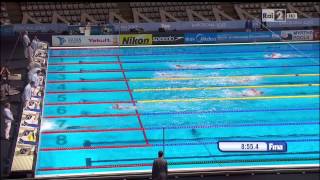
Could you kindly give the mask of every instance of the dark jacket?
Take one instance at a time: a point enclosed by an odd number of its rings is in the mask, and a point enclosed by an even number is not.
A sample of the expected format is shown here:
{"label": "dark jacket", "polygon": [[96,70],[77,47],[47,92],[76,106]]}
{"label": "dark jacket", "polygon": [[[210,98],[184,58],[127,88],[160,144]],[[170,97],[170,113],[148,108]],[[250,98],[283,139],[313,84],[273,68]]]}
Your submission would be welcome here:
{"label": "dark jacket", "polygon": [[167,178],[168,170],[167,165],[167,161],[165,159],[161,158],[156,158],[158,159],[155,159],[153,163],[152,174],[152,179],[155,180],[166,180]]}

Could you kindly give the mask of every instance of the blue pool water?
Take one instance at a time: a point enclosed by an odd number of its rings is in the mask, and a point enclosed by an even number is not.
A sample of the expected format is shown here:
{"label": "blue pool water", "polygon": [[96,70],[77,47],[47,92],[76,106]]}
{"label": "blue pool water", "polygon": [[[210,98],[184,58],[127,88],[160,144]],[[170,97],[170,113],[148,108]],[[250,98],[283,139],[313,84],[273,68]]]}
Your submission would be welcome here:
{"label": "blue pool water", "polygon": [[[187,168],[222,168],[248,166],[319,164],[319,43],[296,43],[292,44],[273,44],[162,47],[130,47],[74,50],[66,49],[60,50],[50,49],[49,56],[47,80],[38,156],[36,166],[36,177],[62,175],[103,173],[150,170],[152,162],[159,150],[164,150],[169,164],[169,170]],[[219,152],[217,141],[286,141],[288,148],[287,152],[272,153],[268,152]],[[264,95],[257,97],[243,97],[242,92],[252,88],[262,91]],[[266,56],[272,53],[281,53],[285,58],[271,59]]]}

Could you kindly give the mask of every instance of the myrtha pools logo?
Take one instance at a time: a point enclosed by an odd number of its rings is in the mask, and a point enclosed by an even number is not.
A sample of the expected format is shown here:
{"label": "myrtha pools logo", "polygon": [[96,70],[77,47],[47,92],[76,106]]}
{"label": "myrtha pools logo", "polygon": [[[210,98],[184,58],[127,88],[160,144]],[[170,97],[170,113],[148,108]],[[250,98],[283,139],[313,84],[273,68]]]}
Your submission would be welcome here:
{"label": "myrtha pools logo", "polygon": [[57,38],[59,41],[59,45],[63,45],[66,41],[66,39],[62,37],[57,37]]}
{"label": "myrtha pools logo", "polygon": [[59,40],[59,45],[63,45],[67,43],[68,44],[73,44],[73,45],[77,44],[81,44],[81,38],[79,37],[66,37],[68,38],[60,37],[58,35],[57,39]]}

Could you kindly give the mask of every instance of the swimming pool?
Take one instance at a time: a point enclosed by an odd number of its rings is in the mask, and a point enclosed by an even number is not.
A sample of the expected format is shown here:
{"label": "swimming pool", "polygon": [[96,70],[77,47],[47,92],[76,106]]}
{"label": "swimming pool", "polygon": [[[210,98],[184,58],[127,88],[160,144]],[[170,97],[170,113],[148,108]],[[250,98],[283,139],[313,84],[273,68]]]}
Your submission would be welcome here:
{"label": "swimming pool", "polygon": [[[308,43],[278,43],[256,44],[148,47],[138,47],[71,49],[50,49],[44,106],[35,176],[40,177],[63,175],[137,172],[150,171],[152,163],[159,150],[164,150],[169,164],[169,170],[181,169],[247,167],[306,165],[319,164],[319,42]],[[217,141],[287,141],[288,151],[279,153],[261,152],[220,152],[217,147]],[[263,92],[262,96],[243,96],[244,90],[253,88]],[[286,56],[275,60],[265,56],[275,52]]]}

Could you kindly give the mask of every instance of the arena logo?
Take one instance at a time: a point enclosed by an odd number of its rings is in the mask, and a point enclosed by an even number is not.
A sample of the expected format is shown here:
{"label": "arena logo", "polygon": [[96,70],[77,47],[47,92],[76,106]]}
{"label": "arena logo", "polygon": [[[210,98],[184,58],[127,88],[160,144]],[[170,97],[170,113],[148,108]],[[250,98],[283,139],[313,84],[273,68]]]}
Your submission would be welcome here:
{"label": "arena logo", "polygon": [[158,42],[175,41],[178,41],[183,39],[183,37],[168,36],[166,37],[153,37],[153,41]]}

